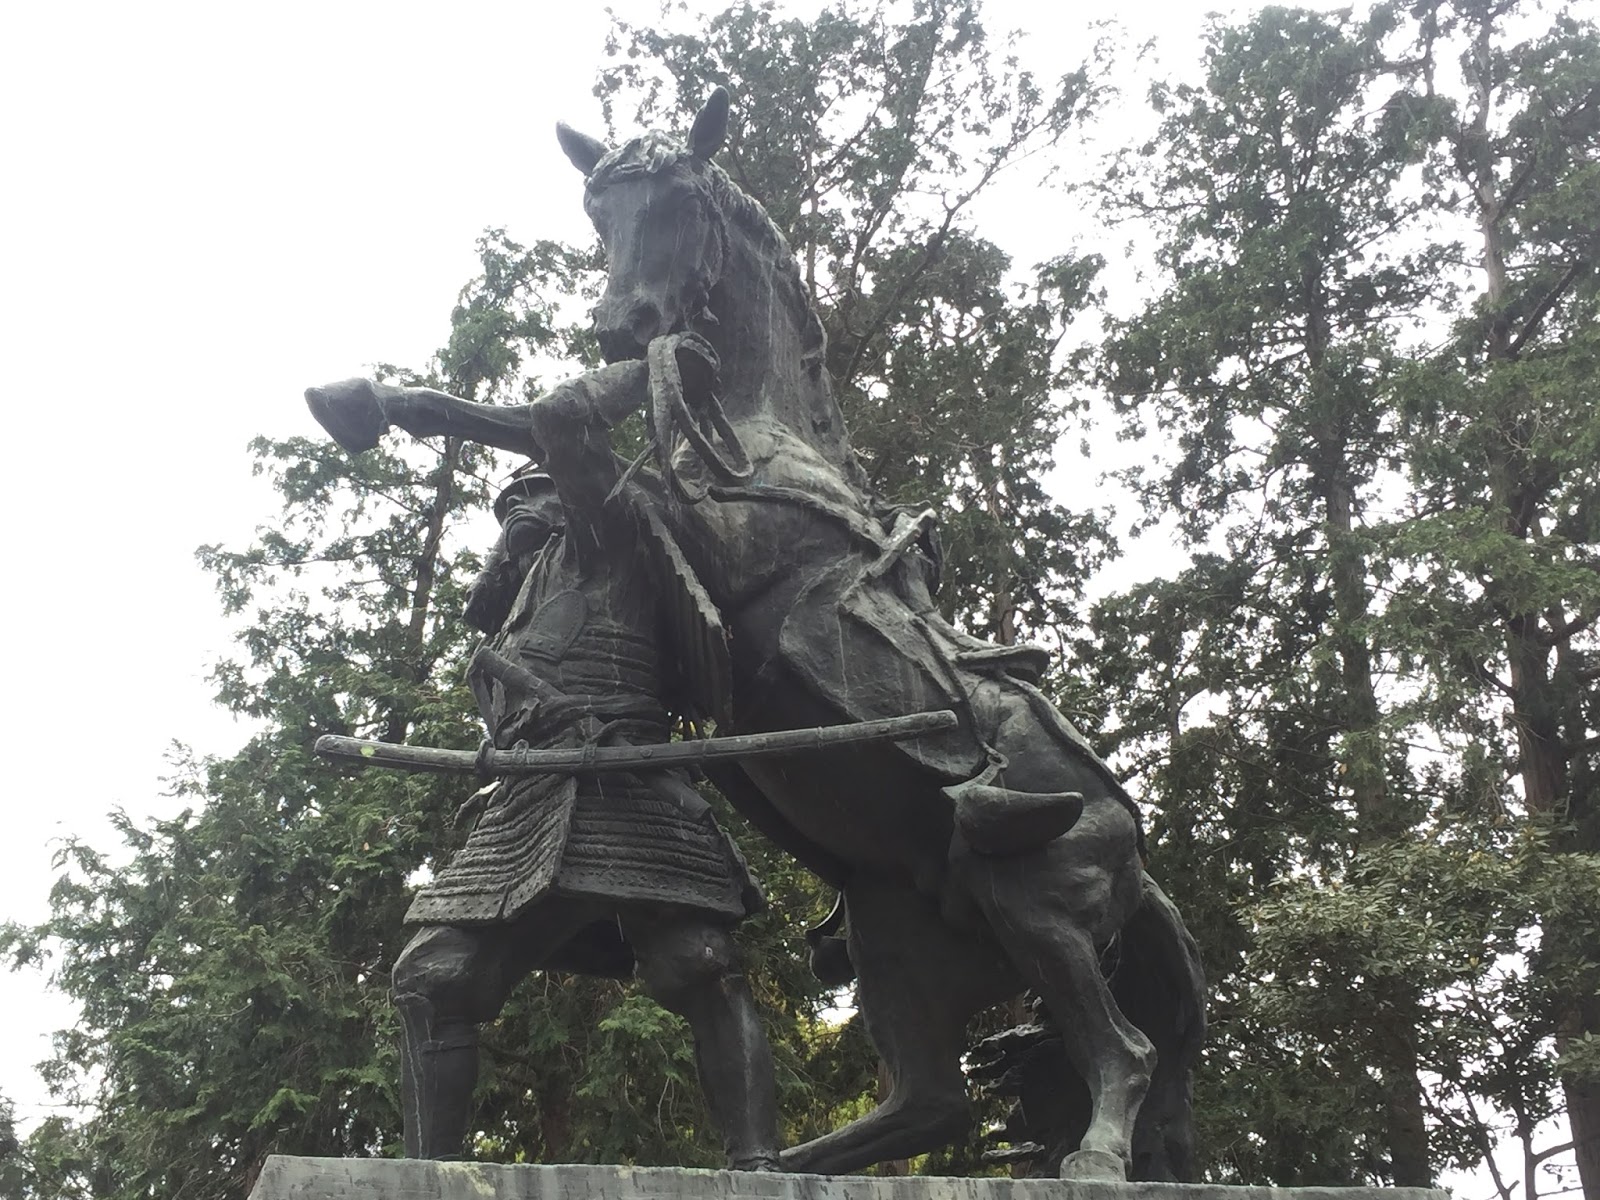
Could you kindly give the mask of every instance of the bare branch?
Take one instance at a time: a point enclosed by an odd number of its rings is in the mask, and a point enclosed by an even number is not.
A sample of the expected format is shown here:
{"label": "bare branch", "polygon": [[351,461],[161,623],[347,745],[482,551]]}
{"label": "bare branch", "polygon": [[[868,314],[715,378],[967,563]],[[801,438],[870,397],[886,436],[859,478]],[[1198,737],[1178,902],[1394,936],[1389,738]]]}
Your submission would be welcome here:
{"label": "bare branch", "polygon": [[1573,1140],[1568,1142],[1539,1151],[1533,1155],[1533,1162],[1540,1162],[1575,1148],[1576,1144]]}
{"label": "bare branch", "polygon": [[1523,346],[1537,331],[1543,319],[1562,295],[1588,264],[1581,259],[1571,264],[1561,279],[1540,301],[1535,310],[1524,324],[1523,329],[1511,343],[1507,352],[1510,358],[1515,358]]}

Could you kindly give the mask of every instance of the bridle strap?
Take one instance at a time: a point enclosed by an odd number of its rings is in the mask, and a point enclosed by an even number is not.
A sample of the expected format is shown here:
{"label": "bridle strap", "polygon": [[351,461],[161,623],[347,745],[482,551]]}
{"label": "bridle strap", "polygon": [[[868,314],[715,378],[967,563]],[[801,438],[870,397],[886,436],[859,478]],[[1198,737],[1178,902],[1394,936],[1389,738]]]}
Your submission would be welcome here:
{"label": "bridle strap", "polygon": [[[668,335],[654,339],[647,350],[650,396],[648,413],[659,464],[678,498],[691,505],[704,501],[714,485],[731,486],[747,483],[753,476],[754,468],[714,390],[698,401],[698,413],[692,411],[685,396],[681,372],[676,359],[678,336]],[[710,481],[691,488],[672,464],[676,436],[682,435]]]}

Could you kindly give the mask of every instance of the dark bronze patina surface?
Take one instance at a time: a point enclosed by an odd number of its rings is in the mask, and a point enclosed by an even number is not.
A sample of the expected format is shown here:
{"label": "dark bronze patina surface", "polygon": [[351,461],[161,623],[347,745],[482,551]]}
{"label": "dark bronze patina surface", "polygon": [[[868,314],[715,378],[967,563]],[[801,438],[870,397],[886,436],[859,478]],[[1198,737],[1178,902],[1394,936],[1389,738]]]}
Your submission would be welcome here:
{"label": "dark bronze patina surface", "polygon": [[[781,232],[713,161],[727,131],[728,96],[719,88],[698,115],[687,143],[653,132],[613,148],[561,126],[560,144],[585,178],[585,206],[602,236],[611,268],[595,328],[609,362],[521,408],[477,405],[436,392],[351,381],[307,393],[319,421],[352,452],[373,445],[387,428],[462,437],[534,457],[552,476],[566,527],[541,553],[577,566],[537,577],[509,566],[518,523],[510,518],[475,613],[498,659],[475,663],[474,680],[495,745],[561,746],[563,737],[605,740],[583,721],[613,722],[629,737],[664,728],[663,695],[726,732],[755,735],[951,710],[952,727],[807,755],[706,764],[713,781],[757,826],[843,892],[843,903],[816,956],[836,980],[855,974],[857,1004],[893,1083],[885,1101],[851,1125],[781,1153],[786,1170],[839,1174],[937,1148],[971,1121],[962,1063],[971,1014],[1032,988],[1054,1025],[1050,1054],[1027,1065],[1059,1101],[1054,1158],[1068,1179],[1183,1179],[1190,1161],[1189,1075],[1204,1028],[1203,981],[1195,943],[1143,864],[1140,818],[1122,784],[1036,686],[1049,657],[1038,648],[990,646],[949,625],[932,602],[941,566],[933,512],[878,505],[857,465],[823,365],[824,331]],[[423,935],[448,942],[440,989],[461,991],[454,1034],[417,1024],[407,1062],[439,1061],[500,998],[477,993],[472,955],[497,954],[520,963],[614,971],[634,955],[650,979],[644,945],[590,945],[535,906],[467,916],[429,908]],[[694,1029],[713,1112],[753,1103],[762,1130],[725,1120],[732,1156],[765,1164],[770,1075],[742,1007],[702,1013]],[[662,940],[722,939],[740,913],[719,905],[708,867],[721,831],[708,824],[695,869],[644,853],[639,867],[690,891],[696,919]],[[538,791],[539,813],[574,807],[575,775],[507,779],[491,806]],[[571,680],[564,646],[581,646],[597,604],[612,632],[583,652],[618,656],[602,679]],[[608,430],[642,408],[654,438],[644,466],[611,457]],[[537,899],[562,894],[561,865],[543,858],[504,865]],[[634,906],[624,942],[653,938],[661,920],[643,883],[617,902]],[[409,1119],[424,1128],[450,1106],[408,1079]],[[664,803],[657,774],[639,777],[638,804]],[[436,1154],[460,1138],[407,1140],[414,1153]],[[397,993],[440,1007],[398,972]],[[649,614],[625,606],[649,580]],[[605,564],[605,587],[583,583],[591,563]],[[511,612],[504,611],[508,579],[522,582]],[[552,821],[533,844],[558,844]],[[721,977],[736,978],[728,942]]]}

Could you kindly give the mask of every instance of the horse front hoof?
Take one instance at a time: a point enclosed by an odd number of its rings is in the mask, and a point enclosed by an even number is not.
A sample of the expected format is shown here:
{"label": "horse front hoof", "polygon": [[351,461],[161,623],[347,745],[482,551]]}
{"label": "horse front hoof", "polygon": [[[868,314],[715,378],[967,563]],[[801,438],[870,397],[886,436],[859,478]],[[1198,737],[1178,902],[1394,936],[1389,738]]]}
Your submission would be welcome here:
{"label": "horse front hoof", "polygon": [[353,379],[306,389],[304,399],[315,418],[343,449],[352,454],[357,454],[377,447],[387,424],[370,380]]}
{"label": "horse front hoof", "polygon": [[1113,1153],[1099,1150],[1079,1150],[1063,1158],[1059,1173],[1060,1178],[1067,1180],[1126,1181],[1126,1167],[1121,1157]]}

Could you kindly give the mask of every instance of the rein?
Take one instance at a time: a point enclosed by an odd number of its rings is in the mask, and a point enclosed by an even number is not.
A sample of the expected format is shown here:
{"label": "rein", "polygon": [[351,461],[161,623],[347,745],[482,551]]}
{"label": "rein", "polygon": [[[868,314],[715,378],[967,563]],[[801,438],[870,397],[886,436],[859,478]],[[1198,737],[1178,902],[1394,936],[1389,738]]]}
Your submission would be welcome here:
{"label": "rein", "polygon": [[[697,402],[698,412],[692,411],[685,396],[681,372],[676,359],[677,337],[669,335],[653,339],[647,351],[650,402],[646,414],[659,467],[675,495],[686,504],[696,505],[710,495],[714,486],[738,486],[753,478],[754,468],[714,390]],[[673,463],[673,451],[678,435],[682,436],[710,482],[702,478],[691,488]],[[727,449],[718,449],[717,440]]]}

